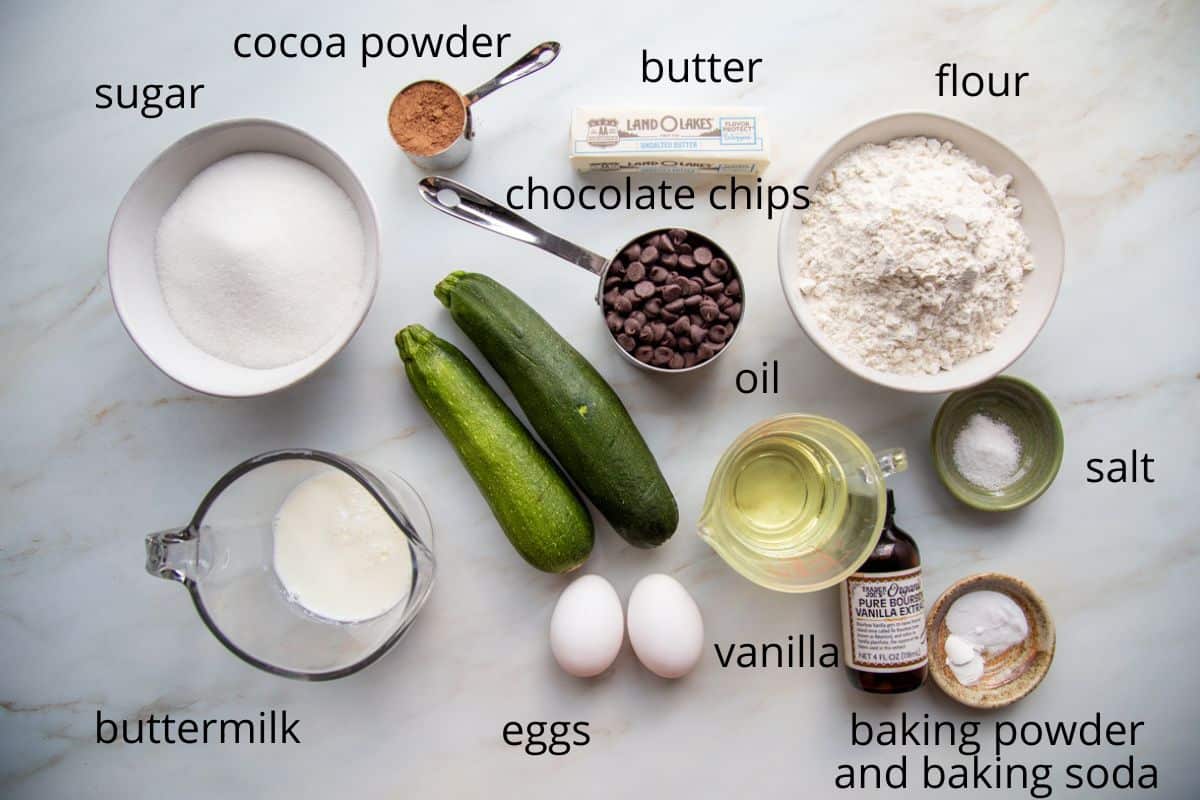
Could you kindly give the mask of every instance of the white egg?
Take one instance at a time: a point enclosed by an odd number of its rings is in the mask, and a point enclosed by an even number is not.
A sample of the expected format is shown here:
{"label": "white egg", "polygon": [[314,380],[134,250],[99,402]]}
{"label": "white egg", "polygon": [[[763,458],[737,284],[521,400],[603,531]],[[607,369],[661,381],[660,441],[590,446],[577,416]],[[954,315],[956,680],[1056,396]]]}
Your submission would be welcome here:
{"label": "white egg", "polygon": [[565,672],[577,677],[591,677],[602,673],[612,664],[620,649],[624,634],[624,623],[620,599],[611,583],[599,575],[584,575],[571,583],[560,595],[551,618],[550,629],[550,646],[555,659]]}
{"label": "white egg", "polygon": [[659,676],[666,678],[678,678],[690,672],[698,662],[703,649],[704,635],[702,616],[694,600],[684,587],[672,577],[662,574],[653,574],[640,579],[629,598],[627,620],[630,641],[636,655],[643,665]]}

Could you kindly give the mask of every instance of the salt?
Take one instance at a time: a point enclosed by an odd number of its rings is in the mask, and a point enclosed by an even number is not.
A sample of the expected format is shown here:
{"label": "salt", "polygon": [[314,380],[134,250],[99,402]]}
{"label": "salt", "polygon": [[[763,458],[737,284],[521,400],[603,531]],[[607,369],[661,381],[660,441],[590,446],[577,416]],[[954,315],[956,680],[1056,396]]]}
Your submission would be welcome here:
{"label": "salt", "polygon": [[1022,446],[1020,440],[1006,423],[981,413],[974,413],[957,435],[953,445],[953,457],[955,466],[959,473],[974,485],[996,492],[1010,485],[1024,473],[1021,463]]}
{"label": "salt", "polygon": [[347,194],[326,173],[298,159],[272,153],[244,153],[225,158],[199,173],[183,190],[161,220],[157,231],[155,255],[159,282],[169,314],[182,333],[199,348],[220,359],[251,368],[273,368],[300,361],[325,345],[355,312],[365,280],[365,236],[355,208]]}

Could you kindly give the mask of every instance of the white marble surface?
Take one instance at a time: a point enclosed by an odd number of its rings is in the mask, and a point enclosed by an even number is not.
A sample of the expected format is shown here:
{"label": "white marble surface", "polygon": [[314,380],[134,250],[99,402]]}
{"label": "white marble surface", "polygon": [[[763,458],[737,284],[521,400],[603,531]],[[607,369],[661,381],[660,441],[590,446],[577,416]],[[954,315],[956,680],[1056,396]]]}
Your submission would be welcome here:
{"label": "white marble surface", "polygon": [[[157,3],[8,3],[0,30],[3,297],[0,402],[0,794],[10,797],[250,796],[831,797],[835,763],[880,755],[849,746],[849,714],[932,714],[945,719],[1072,719],[1094,714],[1147,721],[1134,755],[1160,769],[1160,798],[1194,797],[1200,783],[1196,568],[1200,338],[1197,334],[1200,117],[1196,91],[1200,10],[1194,3],[819,4],[783,2],[700,7],[693,3],[507,4],[447,1],[425,6],[214,2],[183,9]],[[421,206],[413,186],[420,175],[391,145],[382,118],[393,91],[417,77],[439,76],[465,88],[495,72],[498,61],[394,62],[239,60],[230,51],[236,32],[445,30],[466,21],[474,28],[512,33],[511,54],[549,37],[564,43],[560,63],[480,105],[477,152],[455,177],[492,194],[531,175],[543,183],[580,183],[565,161],[566,110],[575,102],[681,100],[764,104],[777,137],[769,181],[790,184],[835,137],[868,119],[901,109],[943,112],[984,128],[1031,162],[1055,197],[1066,230],[1068,261],[1062,295],[1046,330],[1010,372],[1035,381],[1058,403],[1068,440],[1063,470],[1047,496],[1023,512],[993,518],[964,510],[936,483],[925,444],[939,398],[902,395],[857,381],[813,348],[790,317],[776,285],[775,222],[758,213],[536,213],[539,223],[602,252],[633,233],[676,220],[712,234],[738,255],[756,306],[733,353],[694,381],[653,380],[618,359],[589,309],[590,278],[536,251],[468,227]],[[466,345],[429,290],[447,270],[465,267],[491,272],[527,298],[612,381],[634,413],[679,497],[682,525],[673,540],[653,553],[630,549],[602,524],[588,570],[609,576],[624,597],[643,573],[669,571],[690,588],[704,611],[709,641],[782,641],[800,631],[837,641],[835,593],[788,597],[756,588],[731,571],[692,533],[711,467],[729,439],[753,421],[787,410],[831,414],[876,446],[907,446],[914,467],[895,481],[902,521],[923,546],[929,599],[970,572],[999,569],[1023,577],[1046,596],[1058,624],[1058,654],[1043,687],[1019,705],[993,715],[968,714],[931,687],[897,700],[856,694],[837,670],[720,670],[710,649],[696,673],[675,684],[654,679],[624,649],[612,674],[591,683],[569,679],[556,669],[545,642],[549,613],[564,579],[535,573],[515,556],[450,450],[408,390],[390,336],[414,321]],[[133,177],[161,149],[194,126],[239,115],[269,116],[306,128],[338,148],[363,178],[379,209],[386,248],[380,294],[362,330],[341,355],[311,380],[270,398],[228,401],[195,395],[166,379],[130,344],[113,311],[105,279],[105,237],[112,214]],[[143,573],[143,533],[183,523],[213,479],[245,456],[281,446],[311,446],[384,460],[406,475],[427,500],[437,524],[440,573],[430,603],[401,647],[364,673],[330,684],[293,683],[258,672],[231,656],[204,629],[183,589]],[[273,706],[300,718],[301,746],[96,745],[95,713],[126,720],[167,712],[192,719],[251,716]],[[638,83],[641,47],[670,56],[701,52],[766,59],[754,85],[669,88]],[[153,119],[91,107],[96,83],[203,81],[201,108]],[[563,758],[530,758],[500,742],[506,720],[590,720],[593,743]],[[981,69],[1030,71],[1021,99],[938,99],[933,74],[943,60]],[[1136,448],[1157,458],[1154,485],[1085,486],[1083,460]],[[778,397],[741,397],[732,386],[736,371],[778,357],[784,381]],[[1022,758],[1056,763],[1124,760],[1130,749],[1022,750]]]}

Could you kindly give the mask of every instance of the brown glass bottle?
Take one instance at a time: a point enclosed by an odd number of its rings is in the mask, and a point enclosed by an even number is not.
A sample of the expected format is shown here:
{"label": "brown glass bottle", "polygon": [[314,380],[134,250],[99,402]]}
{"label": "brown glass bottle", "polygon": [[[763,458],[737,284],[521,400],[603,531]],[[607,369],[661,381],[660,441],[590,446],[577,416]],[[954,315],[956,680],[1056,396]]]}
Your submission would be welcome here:
{"label": "brown glass bottle", "polygon": [[850,681],[855,687],[868,692],[883,694],[897,694],[914,690],[923,685],[927,676],[927,645],[919,550],[913,538],[897,527],[893,519],[895,508],[893,492],[888,489],[886,517],[879,540],[870,557],[841,587],[841,608],[844,638],[842,658]]}

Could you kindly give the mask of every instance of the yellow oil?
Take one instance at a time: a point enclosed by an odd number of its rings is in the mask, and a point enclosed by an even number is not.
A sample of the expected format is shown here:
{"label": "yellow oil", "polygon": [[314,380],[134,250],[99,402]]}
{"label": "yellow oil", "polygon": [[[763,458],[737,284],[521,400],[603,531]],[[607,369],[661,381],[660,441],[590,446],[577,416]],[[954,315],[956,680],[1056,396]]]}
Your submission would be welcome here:
{"label": "yellow oil", "polygon": [[728,471],[722,493],[729,502],[727,522],[735,528],[742,544],[770,557],[791,557],[820,548],[838,527],[846,512],[847,500],[846,480],[839,463],[824,445],[804,437],[780,435],[766,437],[750,444],[738,457]]}

